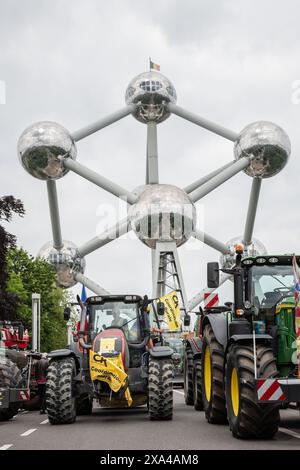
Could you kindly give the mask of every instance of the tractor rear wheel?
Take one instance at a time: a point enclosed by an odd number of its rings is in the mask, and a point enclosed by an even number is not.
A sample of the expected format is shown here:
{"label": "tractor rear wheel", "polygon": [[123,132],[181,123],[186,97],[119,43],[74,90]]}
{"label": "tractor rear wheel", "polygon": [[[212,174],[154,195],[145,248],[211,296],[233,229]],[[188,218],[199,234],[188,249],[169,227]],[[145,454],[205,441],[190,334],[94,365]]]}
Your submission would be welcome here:
{"label": "tractor rear wheel", "polygon": [[151,420],[171,420],[173,415],[173,376],[172,371],[173,367],[171,359],[158,359],[151,357],[149,359],[149,369],[148,380],[149,394],[148,407]]}
{"label": "tractor rear wheel", "polygon": [[193,379],[194,387],[194,398],[193,398],[195,410],[199,411],[203,411],[202,387],[201,382],[202,378],[201,377],[201,369],[202,371],[201,364],[201,358],[197,358],[194,363],[194,371],[193,369],[194,377],[194,381]]}
{"label": "tractor rear wheel", "polygon": [[186,347],[185,351],[184,360],[184,393],[185,401],[186,405],[192,406],[194,403],[194,384],[193,379],[194,379],[193,375],[194,365],[193,353],[190,347]]}
{"label": "tractor rear wheel", "polygon": [[[22,387],[22,378],[20,370],[15,363],[6,357],[0,357],[0,387],[7,388],[18,388]],[[0,410],[0,421],[6,421],[12,419],[18,412],[19,407],[20,403],[11,403],[9,407],[4,409]]]}
{"label": "tractor rear wheel", "polygon": [[75,362],[72,356],[57,360],[52,360],[49,365],[47,373],[46,394],[46,405],[48,413],[49,422],[52,424],[66,424],[73,423],[76,418],[76,400],[74,394],[74,390],[73,383],[76,371]]}
{"label": "tractor rear wheel", "polygon": [[[230,428],[234,437],[239,438],[270,438],[274,436],[278,429],[279,423],[279,405],[272,403],[269,404],[257,403],[256,396],[256,389],[254,369],[254,362],[253,345],[247,345],[235,344],[229,349],[226,367],[226,398],[228,417]],[[257,376],[263,378],[274,378],[277,374],[276,361],[272,349],[259,343],[256,347],[257,355]]]}
{"label": "tractor rear wheel", "polygon": [[202,389],[203,407],[205,412],[206,418],[209,423],[218,424],[226,423],[227,419],[225,395],[223,375],[224,361],[224,350],[222,345],[217,340],[210,324],[205,326],[203,337],[203,344],[201,361],[202,373],[202,382],[201,380]]}

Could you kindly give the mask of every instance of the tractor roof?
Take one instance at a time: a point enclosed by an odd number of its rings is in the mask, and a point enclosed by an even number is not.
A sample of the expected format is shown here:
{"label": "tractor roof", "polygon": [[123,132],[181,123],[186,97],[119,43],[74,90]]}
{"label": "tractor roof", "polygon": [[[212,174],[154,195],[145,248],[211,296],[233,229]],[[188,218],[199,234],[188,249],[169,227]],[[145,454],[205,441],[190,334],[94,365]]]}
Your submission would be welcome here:
{"label": "tractor roof", "polygon": [[[242,265],[245,267],[250,267],[254,265],[258,266],[267,265],[271,266],[274,265],[284,265],[282,266],[292,265],[292,261],[294,256],[294,254],[286,254],[284,255],[262,255],[251,257],[247,257],[242,259]],[[296,259],[299,266],[300,264],[300,256],[296,254]]]}
{"label": "tractor roof", "polygon": [[87,298],[86,301],[87,304],[102,304],[110,302],[117,302],[132,303],[136,303],[142,301],[142,297],[138,295],[129,295],[125,294],[127,295],[112,295],[94,296]]}

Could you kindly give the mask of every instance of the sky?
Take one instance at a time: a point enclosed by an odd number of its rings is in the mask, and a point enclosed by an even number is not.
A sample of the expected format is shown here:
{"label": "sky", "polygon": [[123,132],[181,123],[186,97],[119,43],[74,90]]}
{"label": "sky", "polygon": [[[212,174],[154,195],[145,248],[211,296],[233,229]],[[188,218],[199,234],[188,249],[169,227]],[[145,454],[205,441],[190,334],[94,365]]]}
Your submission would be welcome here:
{"label": "sky", "polygon": [[[300,252],[299,176],[300,122],[300,77],[299,58],[300,36],[300,3],[296,0],[279,1],[275,0],[158,0],[149,2],[144,0],[0,0],[0,182],[2,195],[12,194],[24,201],[26,216],[22,219],[15,218],[9,227],[23,247],[35,256],[43,244],[52,238],[45,182],[32,178],[20,165],[17,155],[17,141],[23,130],[32,123],[43,120],[57,121],[72,132],[123,107],[126,88],[133,77],[149,68],[149,57],[161,66],[161,72],[171,80],[176,88],[178,105],[238,132],[250,123],[259,120],[273,121],[286,129],[292,144],[292,153],[287,166],[277,176],[263,181],[254,234],[267,248],[269,253]],[[183,187],[233,159],[233,143],[172,115],[158,127],[159,173],[161,182]],[[145,182],[146,126],[129,116],[117,123],[79,142],[77,160],[130,190]],[[86,275],[113,293],[151,294],[151,251],[133,236],[114,241],[86,258]],[[119,206],[116,198],[74,174],[69,174],[57,182],[63,237],[79,246],[101,231],[103,205]],[[243,233],[252,178],[242,172],[197,203],[200,207],[199,227],[223,242]],[[217,261],[219,256],[216,251],[197,242],[189,242],[178,250],[189,299],[205,286],[207,261]],[[220,290],[226,302],[231,294],[227,287]],[[5,104],[2,96],[5,83]],[[78,285],[73,292],[81,291]]]}

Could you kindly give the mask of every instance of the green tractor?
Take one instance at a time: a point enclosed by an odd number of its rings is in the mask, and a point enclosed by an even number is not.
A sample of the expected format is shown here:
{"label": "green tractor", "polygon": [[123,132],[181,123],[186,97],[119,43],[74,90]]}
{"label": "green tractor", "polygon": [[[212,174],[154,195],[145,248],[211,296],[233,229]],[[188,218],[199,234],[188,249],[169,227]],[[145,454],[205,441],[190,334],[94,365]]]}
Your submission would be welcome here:
{"label": "green tractor", "polygon": [[51,352],[48,356],[50,360],[48,370],[46,390],[46,401],[49,420],[52,425],[73,423],[78,415],[88,415],[92,413],[94,399],[101,406],[107,408],[126,408],[147,405],[150,420],[171,420],[173,412],[173,390],[172,386],[173,364],[173,350],[165,345],[161,334],[153,334],[150,327],[150,303],[152,306],[156,322],[159,326],[159,319],[164,313],[164,305],[160,302],[155,306],[146,296],[142,298],[136,295],[106,295],[89,297],[83,305],[78,297],[81,308],[81,318],[77,334],[69,348]]}
{"label": "green tractor", "polygon": [[[228,423],[235,438],[269,438],[275,435],[278,429],[280,416],[280,408],[287,407],[292,403],[300,404],[300,381],[298,374],[295,321],[295,283],[291,255],[273,256],[242,257],[241,247],[237,252],[235,266],[231,269],[220,270],[233,276],[234,302],[218,307],[199,312],[200,317],[199,334],[187,341],[185,353],[184,370],[186,386],[185,395],[187,404],[194,404],[196,409],[203,409],[208,423]],[[208,288],[216,289],[219,285],[219,263],[208,263],[207,278]]]}

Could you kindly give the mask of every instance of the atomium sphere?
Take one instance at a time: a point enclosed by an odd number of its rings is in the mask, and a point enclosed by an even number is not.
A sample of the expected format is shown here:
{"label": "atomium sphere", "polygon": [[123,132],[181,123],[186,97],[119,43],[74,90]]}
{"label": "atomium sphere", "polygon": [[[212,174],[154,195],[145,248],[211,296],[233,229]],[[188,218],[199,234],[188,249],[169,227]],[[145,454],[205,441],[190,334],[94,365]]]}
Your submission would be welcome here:
{"label": "atomium sphere", "polygon": [[[242,243],[242,236],[231,239],[226,244],[230,250],[230,253],[226,254],[222,254],[220,258],[220,262],[221,268],[228,269],[232,268],[235,264],[236,254],[234,249],[236,245]],[[245,258],[249,256],[255,256],[267,254],[267,250],[265,246],[257,239],[253,238],[251,244],[245,247],[242,257]]]}
{"label": "atomium sphere", "polygon": [[143,123],[146,123],[152,121],[158,123],[162,122],[169,117],[170,113],[167,108],[168,103],[176,104],[177,98],[175,89],[170,80],[160,73],[156,71],[149,71],[141,74],[135,77],[130,83],[126,91],[125,100],[127,105],[133,104],[137,105],[134,113],[133,114],[136,119]]}
{"label": "atomium sphere", "polygon": [[291,144],[288,136],[282,128],[271,122],[263,121],[258,121],[249,125],[242,130],[237,139],[234,146],[234,152],[236,160],[245,156],[254,156],[249,166],[244,170],[247,175],[254,177],[268,178],[275,175],[281,171],[287,163],[291,150]]}
{"label": "atomium sphere", "polygon": [[193,203],[184,191],[172,185],[157,184],[146,185],[141,193],[137,202],[129,208],[129,215],[132,227],[139,239],[150,248],[155,248],[158,241],[164,242],[173,241],[179,246],[186,242],[190,237],[195,228],[196,222],[196,211]]}
{"label": "atomium sphere", "polygon": [[27,172],[36,178],[43,180],[55,180],[64,176],[69,171],[64,166],[62,157],[65,158],[69,157],[75,160],[77,152],[75,143],[68,131],[62,126],[54,122],[43,121],[34,124],[28,127],[21,135],[18,142],[18,154],[22,165]]}
{"label": "atomium sphere", "polygon": [[59,287],[66,288],[74,286],[77,282],[73,276],[77,273],[84,273],[86,263],[84,258],[80,256],[77,247],[72,242],[63,240],[64,245],[62,249],[58,250],[53,247],[53,243],[51,242],[46,243],[40,250],[37,256],[44,259],[54,266],[57,276],[57,283]]}

